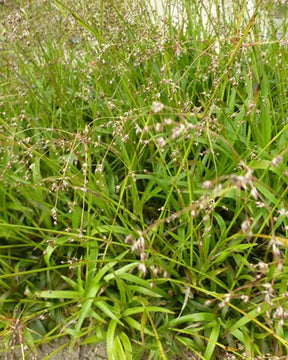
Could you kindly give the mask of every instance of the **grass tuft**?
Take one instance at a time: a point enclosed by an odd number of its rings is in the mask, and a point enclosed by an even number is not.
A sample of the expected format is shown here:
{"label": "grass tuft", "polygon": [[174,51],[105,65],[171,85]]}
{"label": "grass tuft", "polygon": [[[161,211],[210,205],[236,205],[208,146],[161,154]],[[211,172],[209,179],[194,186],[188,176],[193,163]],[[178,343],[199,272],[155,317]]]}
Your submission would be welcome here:
{"label": "grass tuft", "polygon": [[0,55],[0,264],[0,357],[8,353],[11,358],[41,358],[41,345],[68,339],[55,352],[65,347],[69,349],[86,344],[105,343],[108,359],[176,359],[177,355],[193,359],[273,359],[287,358],[288,211],[287,196],[288,173],[287,72],[287,5],[279,1],[257,1],[253,9],[239,1],[233,1],[225,11],[216,1],[189,1],[169,2],[165,6],[126,1],[24,1],[0,3],[1,24]]}

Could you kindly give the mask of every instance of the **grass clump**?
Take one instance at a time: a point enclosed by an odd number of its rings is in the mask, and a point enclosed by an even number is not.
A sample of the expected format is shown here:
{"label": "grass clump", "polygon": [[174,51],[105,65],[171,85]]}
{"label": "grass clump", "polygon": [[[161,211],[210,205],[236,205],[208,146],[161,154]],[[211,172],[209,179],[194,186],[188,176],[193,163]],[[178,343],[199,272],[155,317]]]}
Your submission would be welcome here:
{"label": "grass clump", "polygon": [[0,263],[0,324],[1,352],[21,350],[22,359],[37,354],[41,345],[68,335],[70,351],[76,345],[106,342],[108,359],[172,359],[178,354],[203,359],[265,359],[287,357],[287,304],[288,288],[287,248],[288,244],[287,169],[287,55],[284,18],[279,29],[268,15],[286,10],[284,5],[259,1],[254,13],[236,1],[232,3],[228,16],[204,2],[182,1],[183,18],[174,24],[172,3],[161,18],[142,4],[104,1],[56,1],[48,2],[18,2],[14,8],[3,6],[1,53],[0,133],[1,149],[0,190]]}

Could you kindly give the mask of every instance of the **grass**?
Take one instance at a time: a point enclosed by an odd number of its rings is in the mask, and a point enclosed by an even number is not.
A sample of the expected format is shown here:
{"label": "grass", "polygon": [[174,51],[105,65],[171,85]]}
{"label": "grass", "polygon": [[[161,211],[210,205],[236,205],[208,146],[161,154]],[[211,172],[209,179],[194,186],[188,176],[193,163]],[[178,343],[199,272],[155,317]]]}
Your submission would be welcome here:
{"label": "grass", "polygon": [[[131,2],[54,0],[39,2],[14,1],[14,7],[1,4],[0,76],[0,139],[1,145],[0,184],[0,355],[9,352],[11,359],[15,358],[14,350],[20,349],[21,359],[36,357],[41,345],[69,335],[69,350],[78,345],[106,342],[108,359],[171,359],[182,353],[183,358],[218,359],[283,359],[288,357],[288,269],[287,265],[288,203],[287,42],[284,37],[287,25],[284,18],[280,30],[276,28],[274,18],[284,5],[259,1],[259,13],[249,14],[247,9],[235,1],[230,9],[231,19],[219,11],[213,16],[213,9],[200,1],[181,1],[189,18],[176,26],[168,12],[163,20],[150,15],[145,6]],[[208,21],[204,23],[202,11],[206,11]]]}

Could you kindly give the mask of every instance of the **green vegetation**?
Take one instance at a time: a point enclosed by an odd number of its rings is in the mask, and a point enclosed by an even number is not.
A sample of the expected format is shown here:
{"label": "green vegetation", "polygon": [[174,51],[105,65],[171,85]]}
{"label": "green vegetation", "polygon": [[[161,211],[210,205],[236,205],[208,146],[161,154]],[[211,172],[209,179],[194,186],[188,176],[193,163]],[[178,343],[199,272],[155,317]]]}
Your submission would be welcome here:
{"label": "green vegetation", "polygon": [[[177,354],[190,359],[194,355],[201,359],[255,359],[288,358],[288,196],[288,161],[287,42],[284,37],[287,23],[283,20],[280,37],[273,17],[267,17],[266,9],[272,14],[276,3],[259,1],[260,12],[249,18],[246,8],[235,0],[231,6],[231,19],[219,12],[213,18],[212,10],[200,1],[182,1],[190,19],[175,26],[168,11],[164,22],[149,13],[145,6],[128,1],[34,1],[17,1],[14,7],[0,3],[0,80],[0,354],[18,348],[23,360],[38,352],[39,345],[69,336],[69,347],[106,341],[108,359],[172,359]],[[208,14],[208,25],[202,19],[203,10]],[[261,30],[264,22],[267,32],[265,36]]]}

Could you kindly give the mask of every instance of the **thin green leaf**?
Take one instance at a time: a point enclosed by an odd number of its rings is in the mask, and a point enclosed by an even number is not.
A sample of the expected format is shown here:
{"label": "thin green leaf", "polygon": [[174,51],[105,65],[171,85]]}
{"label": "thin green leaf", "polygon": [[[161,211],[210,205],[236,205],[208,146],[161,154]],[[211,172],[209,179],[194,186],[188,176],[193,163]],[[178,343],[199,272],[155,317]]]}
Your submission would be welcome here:
{"label": "thin green leaf", "polygon": [[117,322],[116,320],[111,320],[108,327],[106,337],[106,349],[108,357],[109,360],[116,360],[115,356],[114,355],[114,349],[115,333]]}
{"label": "thin green leaf", "polygon": [[204,358],[207,360],[209,360],[212,358],[216,344],[217,344],[221,326],[220,325],[218,322],[215,322],[215,323],[213,326],[210,336],[208,340],[207,346],[204,354]]}

